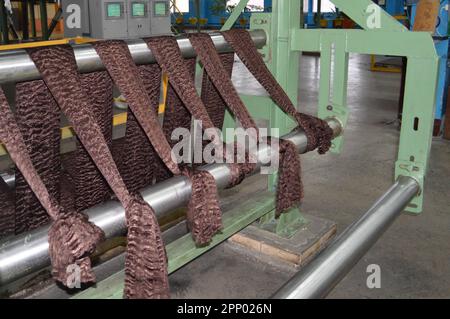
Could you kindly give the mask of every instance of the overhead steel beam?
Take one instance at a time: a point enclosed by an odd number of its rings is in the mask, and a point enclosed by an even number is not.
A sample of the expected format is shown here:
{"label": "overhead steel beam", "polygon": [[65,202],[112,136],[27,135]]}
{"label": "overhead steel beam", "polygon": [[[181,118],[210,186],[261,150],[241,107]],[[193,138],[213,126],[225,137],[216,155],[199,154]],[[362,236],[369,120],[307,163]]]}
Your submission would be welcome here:
{"label": "overhead steel beam", "polygon": [[272,298],[279,299],[315,299],[325,297],[337,285],[376,242],[402,212],[411,201],[420,191],[420,185],[416,180],[410,177],[401,176],[397,181],[360,219],[350,226],[327,248],[284,285]]}
{"label": "overhead steel beam", "polygon": [[[40,79],[41,77],[35,65],[28,55],[25,50],[14,50],[8,51],[0,52],[0,84],[9,83],[21,82]],[[74,45],[74,51],[79,71],[82,73],[104,70],[105,68],[94,48],[89,44],[82,44],[80,45]],[[139,65],[155,63],[156,62],[152,53],[144,41],[140,40],[127,40],[129,49],[135,63]],[[178,44],[184,57],[189,58],[195,57],[196,54],[190,42],[185,36],[177,37]],[[222,53],[227,52],[234,52],[220,33],[210,34],[217,50]],[[266,44],[266,33],[262,30],[249,31],[256,47],[261,48]]]}
{"label": "overhead steel beam", "polygon": [[[25,276],[33,273],[50,265],[50,260],[48,252],[48,227],[43,227],[31,232],[0,242],[0,286],[10,283]],[[142,192],[143,199],[151,205],[159,219],[167,216],[176,209],[187,204],[191,194],[191,185],[188,178],[178,176],[152,186]],[[124,235],[126,231],[125,214],[123,207],[117,201],[111,201],[92,208],[86,211],[90,221],[97,225],[105,232],[106,238],[110,238]],[[229,185],[230,177],[230,170],[227,164],[211,164],[202,168],[212,174],[219,189],[223,189]],[[282,138],[291,141],[297,146],[299,153],[306,153],[307,139],[303,131],[298,130],[287,135]],[[261,144],[257,154],[258,165],[254,173],[258,173],[263,165],[269,165],[271,160],[270,146]],[[338,137],[343,129],[338,121],[331,118],[328,123]]]}

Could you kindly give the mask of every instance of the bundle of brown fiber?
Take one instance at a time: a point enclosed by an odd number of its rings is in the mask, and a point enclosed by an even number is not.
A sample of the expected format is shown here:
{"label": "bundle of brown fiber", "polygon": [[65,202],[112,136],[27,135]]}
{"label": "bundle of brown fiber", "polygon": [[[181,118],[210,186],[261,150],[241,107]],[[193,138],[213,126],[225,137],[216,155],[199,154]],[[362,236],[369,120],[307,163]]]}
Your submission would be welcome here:
{"label": "bundle of brown fiber", "polygon": [[[104,179],[80,142],[76,139],[76,150],[61,157],[60,152],[61,133],[60,132],[61,112],[55,100],[42,79],[16,84],[16,107],[15,116],[31,159],[38,173],[52,196],[66,206],[80,211],[110,199],[110,190]],[[80,76],[83,88],[92,103],[92,115],[100,126],[110,147],[112,140],[112,82],[106,72],[93,72]],[[46,212],[19,171],[17,169],[15,182],[16,186],[15,190],[16,194],[15,233],[18,234],[35,229],[49,222],[49,218]],[[65,192],[69,187],[71,192]]]}
{"label": "bundle of brown fiber", "polygon": [[169,296],[166,256],[159,226],[154,211],[139,195],[130,193],[120,175],[100,127],[92,117],[90,102],[85,93],[78,72],[73,50],[70,46],[64,45],[29,49],[28,52],[42,76],[47,86],[61,109],[71,123],[76,134],[118,199],[125,209],[128,232],[128,239],[125,272],[126,278],[124,295],[128,298],[165,298]]}
{"label": "bundle of brown fiber", "polygon": [[[170,146],[154,112],[149,112],[149,107],[152,103],[152,97],[148,96],[143,83],[139,75],[138,69],[133,60],[125,42],[116,40],[95,42],[94,47],[102,60],[114,82],[126,99],[131,110],[159,156],[171,173],[175,175],[185,174],[191,180],[193,192],[188,208],[188,222],[195,242],[199,245],[204,245],[210,242],[212,236],[222,228],[221,216],[216,185],[214,179],[208,172],[192,170],[186,167],[181,170],[172,159]],[[184,60],[175,55],[167,58],[173,61],[180,62],[183,74],[189,82],[194,83]],[[210,121],[206,114],[198,111],[206,121]],[[152,52],[157,56],[160,52],[156,49]],[[172,75],[168,73],[170,80]],[[157,42],[163,43],[161,40]]]}
{"label": "bundle of brown fiber", "polygon": [[52,220],[52,224],[49,231],[49,252],[52,264],[52,272],[54,279],[66,285],[68,277],[72,273],[68,272],[68,267],[72,265],[76,265],[80,267],[80,283],[87,283],[95,281],[95,277],[92,271],[89,255],[93,253],[97,243],[103,239],[103,232],[97,227],[89,222],[86,216],[77,212],[65,212],[50,193],[34,167],[21,133],[2,90],[0,88],[0,138],[6,147],[9,153],[11,158],[24,177],[30,187]]}
{"label": "bundle of brown fiber", "polygon": [[[333,132],[326,122],[315,117],[298,112],[283,89],[278,83],[266,65],[261,55],[257,50],[251,38],[250,34],[245,30],[235,29],[221,33],[247,68],[258,81],[265,89],[276,104],[288,115],[294,118],[298,124],[300,128],[304,130],[308,140],[307,151],[311,151],[317,148],[320,155],[325,153],[330,149]],[[300,173],[301,168],[300,161],[295,145],[287,140],[280,140],[280,161],[276,211],[278,215],[299,204],[303,197],[303,188]],[[228,92],[224,91],[222,97],[228,95]],[[216,87],[220,87],[220,83],[216,82]]]}
{"label": "bundle of brown fiber", "polygon": [[[35,168],[51,195],[57,200],[60,198],[59,187],[61,169],[60,148],[60,111],[55,101],[42,80],[37,80],[16,84],[16,103],[15,117],[30,157]],[[24,232],[33,230],[49,222],[49,217],[45,209],[38,200],[20,171],[16,169],[15,176],[15,235],[20,234]]]}

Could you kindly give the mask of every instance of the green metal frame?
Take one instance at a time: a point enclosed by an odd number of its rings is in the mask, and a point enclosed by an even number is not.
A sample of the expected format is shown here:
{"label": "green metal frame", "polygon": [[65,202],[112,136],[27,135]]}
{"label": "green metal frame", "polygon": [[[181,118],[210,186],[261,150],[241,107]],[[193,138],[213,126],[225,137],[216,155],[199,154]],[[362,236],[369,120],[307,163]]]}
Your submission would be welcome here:
{"label": "green metal frame", "polygon": [[[332,0],[337,6],[365,30],[296,30],[292,33],[291,44],[291,49],[298,51],[312,51],[321,53],[321,65],[319,103],[319,116],[323,118],[333,116],[339,119],[345,126],[348,120],[347,95],[348,53],[406,56],[408,60],[404,106],[404,113],[400,137],[398,159],[395,165],[395,178],[401,175],[412,177],[419,181],[422,191],[431,149],[435,95],[438,76],[438,58],[431,35],[423,32],[411,32],[385,12],[380,9],[380,28],[372,29],[367,25],[368,17],[368,6],[374,4],[369,0],[348,1],[340,0]],[[423,206],[423,191],[407,206],[407,211],[413,213],[421,213]],[[333,142],[333,151],[341,151],[343,139],[342,137]]]}
{"label": "green metal frame", "polygon": [[[320,52],[320,79],[318,116],[322,118],[335,117],[346,127],[349,116],[347,102],[348,64],[350,53],[404,56],[408,58],[408,67],[406,77],[404,112],[400,137],[398,159],[395,165],[395,179],[401,175],[414,177],[424,188],[424,178],[428,166],[432,137],[434,105],[438,73],[438,58],[431,35],[424,32],[411,32],[395,19],[369,0],[332,0],[337,7],[356,22],[363,30],[300,29],[300,23],[301,1],[273,1],[273,13],[253,14],[250,28],[266,30],[269,40],[268,45],[261,50],[271,71],[287,92],[292,101],[297,102],[298,78],[298,61],[300,52]],[[284,134],[294,127],[294,123],[274,105],[268,97],[242,97],[253,116],[268,120],[271,127],[280,129],[280,134]],[[423,206],[423,190],[408,206],[407,211],[413,213],[421,213]],[[344,139],[342,136],[333,141],[332,152],[338,153],[342,151]],[[370,18],[377,7],[379,26],[375,28],[371,27]],[[275,175],[270,178],[269,187],[273,189],[276,179]],[[226,117],[231,121],[231,114]]]}
{"label": "green metal frame", "polygon": [[[363,30],[332,30],[326,29],[304,30],[300,28],[301,0],[273,0],[273,13],[252,14],[251,28],[265,30],[268,37],[268,44],[261,51],[267,64],[279,82],[287,92],[292,101],[297,102],[298,92],[298,65],[301,52],[320,52],[320,81],[318,115],[322,118],[335,117],[345,126],[348,120],[349,114],[347,103],[347,84],[349,53],[407,56],[408,60],[403,118],[400,140],[398,159],[395,166],[395,178],[401,175],[410,176],[418,180],[422,187],[430,153],[435,105],[434,101],[438,75],[438,57],[430,34],[410,32],[390,16],[380,9],[380,29],[370,29],[367,23],[369,15],[368,6],[374,4],[369,0],[332,0],[338,7],[363,28]],[[167,246],[169,262],[169,272],[175,271],[255,221],[260,220],[261,227],[271,230],[284,237],[290,237],[303,224],[307,223],[297,209],[279,219],[274,218],[274,190],[276,175],[269,177],[269,191],[249,200],[225,215],[223,232],[215,237],[210,246],[200,248],[196,247],[189,234]],[[294,122],[281,111],[267,96],[241,96],[253,117],[267,120],[272,128],[278,128],[281,136],[296,127]],[[124,273],[120,272],[75,297],[80,298],[122,298]],[[416,197],[408,208],[409,212],[418,213],[422,211],[423,192]],[[343,147],[343,137],[334,140],[332,152],[341,152]],[[228,112],[224,127],[235,127],[234,119]]]}

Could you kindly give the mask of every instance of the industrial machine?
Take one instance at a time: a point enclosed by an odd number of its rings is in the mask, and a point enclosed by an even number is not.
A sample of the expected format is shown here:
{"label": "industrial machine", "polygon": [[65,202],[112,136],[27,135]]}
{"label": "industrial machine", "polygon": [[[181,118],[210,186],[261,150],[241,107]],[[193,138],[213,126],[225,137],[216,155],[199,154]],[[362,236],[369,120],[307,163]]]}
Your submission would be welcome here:
{"label": "industrial machine", "polygon": [[197,26],[206,29],[221,29],[234,10],[238,10],[240,13],[239,19],[234,21],[234,27],[247,28],[249,27],[250,19],[253,12],[270,12],[272,5],[272,0],[264,0],[264,4],[263,8],[256,9],[248,8],[247,7],[249,1],[241,2],[229,11],[227,8],[227,1],[219,0],[206,1],[204,0],[189,0],[189,12],[180,12],[177,10],[176,1],[173,1],[175,10],[174,11],[172,21],[173,24],[187,28],[196,28]]}
{"label": "industrial machine", "polygon": [[160,35],[171,33],[170,26],[169,1],[153,0],[136,1],[128,0],[115,1],[109,0],[63,0],[62,3],[65,26],[65,37],[75,37],[80,36],[101,39],[129,39]]}
{"label": "industrial machine", "polygon": [[[444,0],[439,2],[439,14],[435,32],[433,36],[434,41],[439,58],[439,77],[436,100],[435,128],[434,133],[435,136],[440,136],[442,132],[448,96],[448,66],[449,36],[449,0]],[[409,0],[407,3],[411,8],[411,24],[414,25],[418,1]]]}
{"label": "industrial machine", "polygon": [[[327,120],[336,135],[331,150],[337,153],[343,151],[344,134],[349,115],[347,99],[349,53],[405,56],[408,60],[403,116],[397,162],[392,164],[394,174],[392,187],[315,259],[299,271],[274,297],[279,298],[323,298],[371,247],[396,218],[405,210],[413,214],[422,213],[425,190],[424,181],[427,172],[431,146],[439,61],[431,35],[424,32],[411,32],[384,11],[380,11],[380,25],[374,30],[369,19],[371,13],[366,9],[373,4],[371,0],[332,0],[338,8],[361,26],[363,30],[301,29],[300,22],[301,3],[296,0],[272,0],[272,13],[258,13],[251,16],[251,36],[277,81],[282,85],[292,101],[297,101],[299,55],[303,52],[320,52],[320,84],[318,110],[319,117]],[[271,231],[281,236],[295,233],[304,221],[298,208],[276,220],[274,210],[275,175],[270,175],[268,192],[235,207],[223,217],[223,231],[207,246],[198,248],[189,234],[180,236],[166,247],[169,260],[169,273],[173,272],[214,247],[253,222],[258,221],[260,225],[275,224]],[[6,286],[33,274],[49,265],[47,227],[0,242],[0,286]],[[242,99],[253,117],[266,120],[271,128],[280,128],[280,136],[293,142],[302,154],[306,149],[307,139],[303,131],[291,132],[294,123],[276,107],[271,99],[265,96],[241,95]],[[142,192],[144,199],[150,204],[161,219],[172,214],[175,209],[186,204],[192,187],[185,177],[176,177],[150,187]],[[0,84],[37,79],[39,75],[34,64],[24,51],[14,51],[0,56]],[[126,230],[123,208],[117,203],[113,202],[87,210],[90,220],[104,230],[107,238],[121,236]],[[75,298],[122,298],[124,272],[121,271],[76,295]],[[108,25],[108,15],[117,18],[129,10],[126,1],[97,1],[102,4],[89,10],[98,10],[99,16],[90,15],[91,19],[97,18],[104,28]],[[89,44],[75,46],[79,72],[85,72],[103,69],[99,57]],[[136,64],[148,64],[155,62],[153,55],[143,42],[134,40],[129,42],[129,47]],[[220,189],[228,185],[230,171],[225,163],[201,168],[210,171]],[[229,52],[230,48],[221,35],[211,34],[215,46],[221,52]],[[192,57],[193,51],[188,41],[180,36],[178,43],[184,57]],[[224,127],[236,127],[232,116],[227,113]],[[267,163],[267,153],[263,149],[258,155],[259,163]],[[238,17],[234,15],[227,25],[232,26]],[[12,188],[14,179],[3,176]],[[137,12],[144,12],[137,6]]]}

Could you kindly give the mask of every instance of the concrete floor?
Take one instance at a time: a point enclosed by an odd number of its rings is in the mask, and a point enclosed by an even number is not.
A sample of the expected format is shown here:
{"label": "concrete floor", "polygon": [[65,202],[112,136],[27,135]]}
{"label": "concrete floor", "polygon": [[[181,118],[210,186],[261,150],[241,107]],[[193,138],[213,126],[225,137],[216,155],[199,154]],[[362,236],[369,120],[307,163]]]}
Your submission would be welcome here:
{"label": "concrete floor", "polygon": [[[337,222],[339,233],[358,218],[393,182],[394,167],[399,139],[399,129],[396,121],[400,84],[400,74],[368,72],[370,59],[366,56],[352,55],[350,61],[348,100],[351,116],[345,134],[345,146],[342,154],[321,156],[314,154],[303,155],[303,172],[306,196],[302,207],[302,211]],[[450,142],[435,138],[433,142],[431,166],[426,182],[424,212],[421,216],[402,215],[382,238],[331,293],[329,298],[450,298],[450,277],[448,273],[450,258],[450,202],[448,198],[450,185]],[[224,244],[170,276],[176,298],[268,297],[280,287],[292,273],[292,269],[283,268],[270,263],[256,262],[241,252],[234,251],[230,244]],[[317,104],[319,61],[318,57],[304,56],[301,62],[300,70],[299,105],[304,112],[314,114]],[[368,275],[367,266],[375,263],[381,267],[381,289],[367,289],[366,282]],[[238,64],[235,74],[236,83],[246,93],[258,90]]]}

